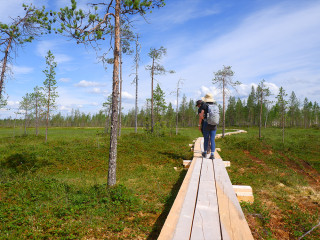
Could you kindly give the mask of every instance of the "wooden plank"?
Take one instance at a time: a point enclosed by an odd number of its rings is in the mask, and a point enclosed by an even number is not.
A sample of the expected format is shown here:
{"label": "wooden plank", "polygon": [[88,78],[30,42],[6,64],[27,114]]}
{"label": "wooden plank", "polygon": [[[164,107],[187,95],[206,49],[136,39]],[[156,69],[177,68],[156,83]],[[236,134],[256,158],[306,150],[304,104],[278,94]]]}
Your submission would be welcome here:
{"label": "wooden plank", "polygon": [[201,154],[202,154],[201,145],[203,145],[203,137],[199,137],[196,142],[194,146],[194,158],[202,157]]}
{"label": "wooden plank", "polygon": [[202,158],[198,158],[194,160],[196,162],[190,180],[187,191],[181,210],[179,218],[173,238],[174,240],[188,239],[190,238],[191,230],[194,214],[197,197],[197,194],[199,185],[199,181],[202,163]]}
{"label": "wooden plank", "polygon": [[233,185],[233,188],[236,194],[238,201],[240,202],[242,201],[252,203],[254,202],[254,198],[251,186],[239,185]]}
{"label": "wooden plank", "polygon": [[[218,207],[216,191],[214,178],[213,165],[212,160],[208,159],[203,159],[197,201],[194,218],[192,227],[191,238],[192,240],[205,239],[221,240],[220,224]],[[188,239],[186,238],[179,238],[182,239]]]}
{"label": "wooden plank", "polygon": [[[196,161],[192,161],[184,180],[177,195],[177,196],[169,213],[158,238],[160,240],[165,240],[172,239],[173,236],[175,231],[176,227],[180,214],[181,209],[185,198],[190,180],[195,164]],[[197,138],[195,145],[195,149],[194,156],[195,158],[198,154],[201,158],[201,153],[199,153],[200,145],[201,138]]]}
{"label": "wooden plank", "polygon": [[192,160],[183,160],[183,164],[184,168],[189,168],[192,162]]}
{"label": "wooden plank", "polygon": [[252,193],[252,189],[251,186],[241,185],[232,185],[233,189],[234,189],[235,193],[240,192],[247,192]]}
{"label": "wooden plank", "polygon": [[244,192],[238,192],[240,193],[236,193],[237,198],[239,202],[243,202],[241,201],[245,202],[252,203],[254,202],[254,197],[252,193]]}
{"label": "wooden plank", "polygon": [[223,162],[225,166],[226,167],[230,167],[231,165],[230,161],[223,161]]}
{"label": "wooden plank", "polygon": [[219,207],[220,220],[222,232],[223,239],[242,240],[253,240],[253,236],[243,213],[240,205],[238,201],[227,172],[221,159],[216,159],[213,161],[214,165],[215,181],[216,181],[217,195]]}

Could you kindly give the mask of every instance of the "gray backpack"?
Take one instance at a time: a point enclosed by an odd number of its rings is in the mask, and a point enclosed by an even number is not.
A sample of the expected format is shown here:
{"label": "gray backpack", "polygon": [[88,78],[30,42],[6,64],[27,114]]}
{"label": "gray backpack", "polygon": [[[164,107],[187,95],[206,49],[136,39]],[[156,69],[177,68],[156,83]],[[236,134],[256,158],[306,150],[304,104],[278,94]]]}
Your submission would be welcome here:
{"label": "gray backpack", "polygon": [[219,123],[219,121],[220,115],[218,106],[215,104],[210,104],[212,105],[207,104],[208,108],[207,119],[207,123],[211,125],[218,125]]}

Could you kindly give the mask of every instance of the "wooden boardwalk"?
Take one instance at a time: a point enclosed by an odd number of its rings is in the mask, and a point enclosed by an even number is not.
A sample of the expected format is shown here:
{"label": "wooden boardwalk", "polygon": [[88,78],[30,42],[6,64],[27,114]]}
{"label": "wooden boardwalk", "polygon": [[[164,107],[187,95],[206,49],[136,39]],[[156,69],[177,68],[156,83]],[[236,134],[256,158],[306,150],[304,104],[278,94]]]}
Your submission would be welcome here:
{"label": "wooden boardwalk", "polygon": [[203,138],[198,138],[194,145],[194,157],[174,203],[160,234],[158,239],[163,240],[176,239],[174,240],[195,239],[221,239],[225,240],[230,239],[238,239],[249,240],[254,239],[252,235],[241,208],[225,167],[224,163],[217,152],[215,152],[216,159],[213,160],[201,157],[201,149]]}

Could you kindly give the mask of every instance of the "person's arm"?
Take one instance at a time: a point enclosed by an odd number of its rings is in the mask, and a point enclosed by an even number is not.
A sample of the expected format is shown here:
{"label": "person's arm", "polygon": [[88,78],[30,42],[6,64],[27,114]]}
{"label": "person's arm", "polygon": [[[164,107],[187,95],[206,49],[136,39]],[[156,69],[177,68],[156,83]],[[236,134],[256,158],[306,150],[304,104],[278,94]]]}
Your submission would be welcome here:
{"label": "person's arm", "polygon": [[199,115],[199,122],[198,126],[200,131],[201,131],[201,125],[202,121],[204,118],[204,110],[201,110],[200,114]]}

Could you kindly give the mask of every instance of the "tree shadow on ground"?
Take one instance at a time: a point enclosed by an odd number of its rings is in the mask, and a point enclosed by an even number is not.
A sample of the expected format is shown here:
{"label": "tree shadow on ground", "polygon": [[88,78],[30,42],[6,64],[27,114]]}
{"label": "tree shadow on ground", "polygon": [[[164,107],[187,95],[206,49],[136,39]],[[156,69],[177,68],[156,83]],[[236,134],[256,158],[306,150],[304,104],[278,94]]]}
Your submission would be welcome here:
{"label": "tree shadow on ground", "polygon": [[183,181],[187,172],[188,171],[183,170],[180,174],[178,181],[176,182],[172,188],[169,196],[164,206],[164,209],[160,216],[157,219],[153,227],[152,231],[147,238],[147,240],[152,240],[157,239],[159,235],[167,217],[169,213],[177,195],[179,191]]}
{"label": "tree shadow on ground", "polygon": [[159,153],[168,157],[171,159],[178,160],[191,159],[192,159],[192,151],[190,156],[189,158],[188,159],[187,154],[180,154],[168,152],[159,152]]}

